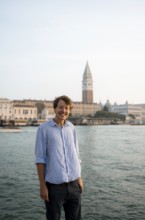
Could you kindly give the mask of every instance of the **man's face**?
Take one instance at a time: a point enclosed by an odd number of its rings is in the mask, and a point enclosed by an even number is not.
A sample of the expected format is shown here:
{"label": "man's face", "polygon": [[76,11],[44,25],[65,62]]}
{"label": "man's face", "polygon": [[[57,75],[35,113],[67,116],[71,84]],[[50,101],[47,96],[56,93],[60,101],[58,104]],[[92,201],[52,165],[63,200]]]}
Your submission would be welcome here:
{"label": "man's face", "polygon": [[54,111],[55,111],[55,118],[59,121],[63,121],[67,119],[69,115],[70,111],[70,106],[66,104],[63,100],[59,100],[58,104]]}

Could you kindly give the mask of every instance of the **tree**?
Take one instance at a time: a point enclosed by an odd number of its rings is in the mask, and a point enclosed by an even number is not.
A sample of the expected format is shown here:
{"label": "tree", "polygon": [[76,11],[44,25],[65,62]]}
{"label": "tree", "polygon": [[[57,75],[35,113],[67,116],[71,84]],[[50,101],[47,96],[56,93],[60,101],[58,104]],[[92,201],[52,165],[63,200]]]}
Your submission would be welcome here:
{"label": "tree", "polygon": [[123,121],[125,121],[126,117],[125,119],[125,115],[122,115],[117,113],[104,111],[105,110],[100,110],[102,111],[97,111],[94,116],[96,118],[104,118],[109,119],[107,118],[114,119],[119,119]]}
{"label": "tree", "polygon": [[43,102],[37,102],[36,104],[37,110],[37,114],[41,114],[43,109],[44,109],[45,106]]}
{"label": "tree", "polygon": [[133,119],[137,118],[132,114],[129,114],[128,116]]}
{"label": "tree", "polygon": [[109,112],[108,107],[106,106],[104,106],[103,111]]}

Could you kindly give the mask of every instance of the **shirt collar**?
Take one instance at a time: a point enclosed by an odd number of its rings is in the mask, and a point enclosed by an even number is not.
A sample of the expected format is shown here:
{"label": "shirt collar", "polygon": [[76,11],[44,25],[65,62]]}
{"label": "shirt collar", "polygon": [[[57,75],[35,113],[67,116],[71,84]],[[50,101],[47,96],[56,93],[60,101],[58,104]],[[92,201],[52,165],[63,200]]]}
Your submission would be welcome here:
{"label": "shirt collar", "polygon": [[[53,126],[58,126],[56,122],[52,119],[50,121],[50,125]],[[69,123],[66,119],[64,126],[63,124],[64,127],[69,126]]]}

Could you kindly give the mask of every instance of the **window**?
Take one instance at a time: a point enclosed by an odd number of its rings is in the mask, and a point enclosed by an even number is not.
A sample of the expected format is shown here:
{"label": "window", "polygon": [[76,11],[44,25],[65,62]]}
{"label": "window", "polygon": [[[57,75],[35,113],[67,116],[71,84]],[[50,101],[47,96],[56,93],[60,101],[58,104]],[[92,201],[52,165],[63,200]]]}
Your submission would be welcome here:
{"label": "window", "polygon": [[23,112],[23,114],[28,114],[28,110],[26,109],[24,109]]}

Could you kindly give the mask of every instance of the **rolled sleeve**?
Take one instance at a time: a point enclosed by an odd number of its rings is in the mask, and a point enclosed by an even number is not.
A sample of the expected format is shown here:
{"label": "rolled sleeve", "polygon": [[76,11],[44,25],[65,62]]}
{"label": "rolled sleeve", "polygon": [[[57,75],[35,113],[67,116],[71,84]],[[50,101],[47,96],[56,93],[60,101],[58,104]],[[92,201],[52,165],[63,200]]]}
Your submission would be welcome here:
{"label": "rolled sleeve", "polygon": [[45,164],[46,162],[46,139],[45,134],[42,128],[40,127],[42,126],[40,126],[37,131],[36,137],[35,148],[35,164],[41,163]]}

